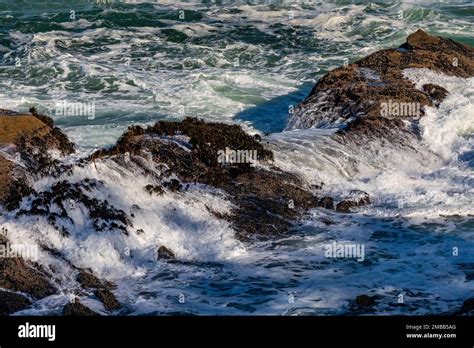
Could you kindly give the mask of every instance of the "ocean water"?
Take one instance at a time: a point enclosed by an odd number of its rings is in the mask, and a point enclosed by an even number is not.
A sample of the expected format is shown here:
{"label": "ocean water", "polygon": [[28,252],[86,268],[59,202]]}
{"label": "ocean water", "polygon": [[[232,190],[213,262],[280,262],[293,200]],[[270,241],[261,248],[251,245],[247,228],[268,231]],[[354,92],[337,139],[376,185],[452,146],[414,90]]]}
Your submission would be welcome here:
{"label": "ocean water", "polygon": [[[474,80],[444,76],[425,69],[408,69],[404,75],[419,86],[429,82],[443,86],[451,93],[438,109],[428,107],[421,123],[422,140],[409,148],[398,148],[382,142],[372,142],[362,149],[335,142],[331,129],[299,129],[284,131],[290,108],[305,98],[317,80],[332,69],[365,56],[377,50],[402,44],[407,36],[418,28],[474,46],[474,6],[464,1],[190,1],[10,1],[0,0],[0,108],[28,110],[32,105],[49,114],[79,147],[79,156],[112,144],[130,124],[151,124],[159,120],[196,116],[206,120],[241,124],[249,133],[260,133],[276,155],[276,165],[299,174],[312,185],[324,182],[324,193],[338,198],[354,188],[367,191],[375,202],[349,215],[321,209],[312,210],[287,237],[265,242],[243,244],[236,240],[231,226],[211,215],[205,206],[224,213],[232,208],[223,192],[201,185],[192,185],[187,193],[169,193],[159,200],[144,194],[141,188],[150,182],[131,163],[126,169],[107,161],[75,169],[72,176],[60,178],[77,182],[87,177],[105,182],[92,194],[135,216],[133,225],[147,233],[127,236],[117,233],[98,233],[92,227],[82,206],[71,208],[74,224],[70,226],[71,236],[64,239],[40,217],[13,218],[13,214],[1,214],[0,223],[8,228],[12,242],[48,245],[62,251],[68,260],[118,284],[116,295],[125,307],[116,314],[317,315],[366,314],[352,311],[350,305],[358,294],[381,295],[371,314],[440,314],[455,310],[474,293]],[[18,314],[49,314],[58,312],[79,288],[66,264],[41,251],[39,262],[59,269],[56,281],[64,291],[35,303],[33,308]],[[325,247],[331,243],[364,245],[364,260],[325,257]],[[163,244],[174,251],[180,263],[156,262],[156,247]],[[63,116],[59,108],[66,103],[84,106],[95,112]],[[103,314],[102,304],[83,293],[80,301]],[[34,185],[37,190],[47,189],[59,179],[45,178]],[[149,162],[150,169],[159,172],[160,168]]]}

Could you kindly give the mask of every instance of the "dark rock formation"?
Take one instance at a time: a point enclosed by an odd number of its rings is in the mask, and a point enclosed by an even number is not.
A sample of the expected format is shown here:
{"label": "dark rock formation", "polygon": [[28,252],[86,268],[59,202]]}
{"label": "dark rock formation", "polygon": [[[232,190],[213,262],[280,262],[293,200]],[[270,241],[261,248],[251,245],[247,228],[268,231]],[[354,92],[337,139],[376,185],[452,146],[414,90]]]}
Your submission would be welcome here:
{"label": "dark rock formation", "polygon": [[63,307],[62,315],[67,316],[99,316],[99,314],[93,311],[79,302],[78,300],[77,300],[72,303],[69,303]]}
{"label": "dark rock formation", "polygon": [[47,279],[51,276],[45,272],[37,265],[26,261],[21,258],[8,258],[0,260],[0,287],[14,291],[18,291],[27,293],[38,299],[43,298],[56,293],[56,290]]}
{"label": "dark rock formation", "polygon": [[115,297],[115,296],[112,292],[107,289],[103,288],[98,288],[94,293],[97,298],[102,302],[104,306],[107,310],[112,311],[121,308],[120,304]]}
{"label": "dark rock formation", "polygon": [[[87,193],[103,184],[97,181],[87,179],[79,183],[71,183],[67,181],[61,181],[55,184],[50,190],[42,192],[36,192],[29,197],[30,203],[27,208],[17,211],[17,216],[28,215],[37,215],[47,217],[50,224],[58,230],[61,234],[66,235],[70,234],[65,227],[60,224],[65,221],[74,224],[68,213],[74,206],[81,204],[88,210],[90,219],[97,231],[118,230],[128,235],[127,227],[132,227],[132,224],[128,216],[124,211],[117,209],[106,200],[102,201],[92,197]],[[56,211],[59,207],[59,212]]]}
{"label": "dark rock formation", "polygon": [[[122,164],[123,156],[127,156],[131,162],[143,169],[143,173],[154,176],[143,163],[143,158],[150,158],[164,168],[162,176],[154,179],[160,180],[164,188],[173,192],[181,191],[184,183],[202,183],[224,190],[236,207],[232,215],[226,216],[238,233],[238,238],[245,239],[255,236],[270,236],[288,231],[295,220],[311,208],[317,206],[317,200],[303,181],[295,175],[284,172],[272,165],[273,153],[265,148],[253,137],[245,133],[240,126],[217,123],[207,123],[197,119],[188,118],[180,122],[169,122],[161,121],[154,125],[145,129],[137,126],[132,127],[120,138],[115,146],[107,150],[101,150],[93,154],[88,160],[97,161],[107,156]],[[227,149],[238,151],[255,151],[257,160],[266,165],[271,169],[260,168],[251,163],[219,163],[219,152]],[[160,194],[161,190],[150,184],[145,188],[147,192]],[[178,178],[167,179],[174,174]]]}
{"label": "dark rock formation", "polygon": [[341,212],[350,212],[351,208],[353,208],[357,207],[357,204],[355,202],[351,201],[343,200],[336,205],[336,211]]}
{"label": "dark rock formation", "polygon": [[352,208],[354,208],[370,204],[371,203],[370,196],[365,192],[358,190],[353,190],[345,200],[343,200],[336,205],[336,211],[341,212],[350,212]]}
{"label": "dark rock formation", "polygon": [[163,186],[172,192],[177,192],[181,190],[182,190],[183,187],[180,182],[176,179],[173,179],[169,181],[163,183]]}
{"label": "dark rock formation", "polygon": [[323,197],[318,203],[318,207],[321,207],[327,209],[334,210],[334,200],[330,197]]}
{"label": "dark rock formation", "polygon": [[[378,51],[350,65],[333,70],[319,80],[307,98],[295,108],[294,112],[288,123],[287,129],[318,127],[332,127],[342,125],[348,126],[339,132],[339,136],[342,141],[360,140],[365,143],[372,138],[385,137],[394,142],[403,142],[407,136],[416,137],[416,127],[401,121],[407,120],[413,123],[423,116],[423,106],[437,105],[448,95],[444,88],[432,85],[426,86],[421,90],[416,89],[414,84],[404,77],[403,70],[409,68],[426,68],[449,75],[464,77],[474,76],[474,49],[445,38],[430,36],[421,29],[407,37],[407,42],[397,49],[386,49]],[[384,114],[383,109],[384,103],[392,103],[397,105],[417,105],[417,109],[407,114],[401,113],[393,115]]]}
{"label": "dark rock formation", "polygon": [[115,285],[110,282],[101,280],[94,276],[90,270],[79,269],[79,272],[76,279],[81,285],[85,289],[94,289],[94,294],[103,304],[106,309],[110,311],[115,310],[121,308],[120,304],[111,290],[115,288]]}
{"label": "dark rock formation", "polygon": [[173,252],[164,246],[160,246],[157,252],[157,258],[160,260],[175,260],[176,258]]}
{"label": "dark rock formation", "polygon": [[357,296],[354,301],[350,304],[349,309],[351,312],[360,313],[364,313],[373,312],[374,310],[373,308],[381,298],[381,297],[382,296],[378,295],[371,296],[364,294]]}
{"label": "dark rock formation", "polygon": [[376,302],[376,297],[374,296],[362,295],[358,295],[355,300],[355,304],[360,307],[369,307],[373,306]]}
{"label": "dark rock formation", "polygon": [[76,279],[81,285],[84,289],[90,288],[97,289],[101,288],[109,290],[116,288],[114,284],[108,281],[103,281],[98,278],[94,275],[92,273],[90,270],[79,269],[79,272],[76,278]]}
{"label": "dark rock formation", "polygon": [[33,109],[31,115],[25,115],[2,109],[0,113],[0,145],[6,148],[4,155],[0,154],[0,202],[9,210],[17,209],[22,198],[32,192],[30,187],[31,181],[40,177],[52,175],[56,176],[69,169],[63,165],[56,159],[49,155],[48,151],[54,150],[64,155],[74,152],[74,145],[68,139],[53,123],[52,119],[46,116],[40,115]]}
{"label": "dark rock formation", "polygon": [[164,189],[160,186],[156,185],[152,185],[150,184],[146,186],[145,189],[150,195],[154,194],[158,195],[162,195],[164,193]]}
{"label": "dark rock formation", "polygon": [[428,94],[434,104],[437,106],[445,99],[448,94],[448,91],[444,88],[440,86],[433,84],[426,84],[422,86],[422,90]]}
{"label": "dark rock formation", "polygon": [[460,309],[457,310],[452,314],[456,315],[473,314],[474,312],[474,298],[469,298],[463,303]]}
{"label": "dark rock formation", "polygon": [[[46,272],[42,267],[37,264],[17,257],[2,258],[0,260],[0,288],[7,289],[13,291],[21,292],[30,294],[33,297],[39,299],[49,296],[57,292],[54,286],[50,283],[49,278],[52,276]],[[7,239],[0,234],[0,244],[6,248],[9,244]]]}
{"label": "dark rock formation", "polygon": [[0,316],[9,315],[22,310],[27,309],[31,305],[31,301],[29,299],[22,295],[10,292],[0,290]]}

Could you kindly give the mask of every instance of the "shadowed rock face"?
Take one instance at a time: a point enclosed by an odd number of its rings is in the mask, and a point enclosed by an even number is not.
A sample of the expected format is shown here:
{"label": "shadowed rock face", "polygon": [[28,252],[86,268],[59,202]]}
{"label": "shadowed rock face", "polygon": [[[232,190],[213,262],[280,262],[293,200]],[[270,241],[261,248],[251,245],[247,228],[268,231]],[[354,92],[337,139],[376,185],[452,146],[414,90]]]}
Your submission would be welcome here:
{"label": "shadowed rock face", "polygon": [[[306,99],[296,108],[288,123],[287,129],[319,127],[335,127],[347,124],[346,129],[340,131],[341,140],[350,140],[360,135],[365,140],[375,137],[385,137],[401,143],[408,136],[416,137],[416,127],[401,121],[406,120],[413,122],[423,116],[423,106],[436,106],[447,96],[447,91],[442,87],[432,84],[423,86],[423,90],[416,89],[414,84],[403,76],[403,70],[410,68],[426,68],[445,74],[464,78],[474,76],[474,49],[445,38],[430,36],[421,29],[407,37],[407,42],[397,49],[387,49],[378,51],[348,66],[335,69],[320,79]],[[396,116],[388,116],[384,114],[383,105],[390,102],[399,104],[406,103],[420,104],[416,114]]]}
{"label": "shadowed rock face", "polygon": [[27,308],[31,305],[31,301],[24,296],[15,293],[3,291],[0,290],[0,316],[13,314],[14,313]]}

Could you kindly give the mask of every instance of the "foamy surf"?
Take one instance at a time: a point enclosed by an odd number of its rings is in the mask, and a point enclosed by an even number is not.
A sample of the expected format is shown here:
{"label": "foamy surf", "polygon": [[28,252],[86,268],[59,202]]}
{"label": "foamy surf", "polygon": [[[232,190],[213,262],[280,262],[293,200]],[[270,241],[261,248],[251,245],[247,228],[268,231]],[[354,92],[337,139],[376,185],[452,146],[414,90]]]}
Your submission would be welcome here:
{"label": "foamy surf", "polygon": [[[450,77],[424,69],[407,69],[404,75],[420,88],[427,83],[436,83],[450,92],[438,108],[428,106],[419,122],[421,139],[402,147],[379,140],[370,142],[365,150],[337,141],[334,128],[282,131],[289,113],[324,73],[382,48],[397,45],[418,26],[429,26],[433,32],[473,42],[469,15],[453,22],[452,7],[427,8],[417,4],[351,4],[332,2],[316,5],[282,1],[276,5],[237,3],[220,6],[197,2],[137,7],[104,8],[97,6],[74,23],[53,18],[54,30],[35,30],[46,24],[42,18],[19,18],[15,10],[10,21],[28,21],[33,33],[20,27],[1,34],[0,99],[1,106],[24,111],[33,105],[52,114],[55,120],[80,147],[79,154],[65,160],[74,170],[57,178],[47,177],[33,184],[36,192],[47,192],[63,179],[77,184],[87,179],[98,184],[85,193],[92,199],[107,203],[130,216],[134,234],[98,230],[90,221],[87,207],[77,203],[67,207],[71,221],[66,227],[70,236],[61,236],[43,216],[1,215],[0,224],[8,229],[10,242],[37,246],[39,264],[57,271],[56,284],[62,291],[35,302],[31,308],[17,313],[35,315],[58,314],[73,296],[100,315],[112,313],[77,283],[74,264],[116,284],[115,294],[123,307],[112,314],[137,315],[185,314],[242,315],[255,314],[288,315],[325,315],[354,313],[352,305],[357,295],[367,294],[381,298],[371,312],[379,315],[450,313],[472,294],[473,216],[473,79]],[[212,121],[240,124],[252,133],[262,134],[263,142],[276,154],[274,164],[286,171],[300,175],[308,186],[324,185],[319,193],[341,199],[353,189],[369,192],[373,204],[359,208],[355,213],[342,214],[326,209],[314,209],[295,225],[288,236],[243,244],[227,221],[216,216],[233,210],[227,193],[206,185],[190,183],[185,192],[167,192],[157,199],[142,190],[152,180],[125,158],[122,165],[106,158],[79,167],[77,157],[89,155],[93,149],[111,145],[124,130],[132,124],[149,125],[163,119],[180,119],[191,114]],[[55,114],[58,99],[76,103],[95,103],[95,117],[86,115],[62,116]],[[343,245],[364,246],[364,254],[347,260],[325,254],[335,241]],[[165,246],[174,252],[176,263],[157,259],[158,246]],[[150,161],[144,164],[154,176],[163,175],[163,169]],[[177,15],[182,7],[190,11],[184,20],[169,16],[170,11]],[[24,199],[21,209],[30,209],[33,205],[32,197]],[[124,16],[132,16],[129,23],[121,22]],[[378,79],[366,70],[365,78]],[[52,210],[59,213],[61,208],[53,205]]]}

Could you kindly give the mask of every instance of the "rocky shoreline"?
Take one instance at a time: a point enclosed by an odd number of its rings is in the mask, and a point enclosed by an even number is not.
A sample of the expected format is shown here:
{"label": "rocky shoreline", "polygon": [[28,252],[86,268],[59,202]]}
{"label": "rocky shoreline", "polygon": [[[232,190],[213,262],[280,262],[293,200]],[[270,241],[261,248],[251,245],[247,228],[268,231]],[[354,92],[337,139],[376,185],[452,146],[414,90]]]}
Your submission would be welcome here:
{"label": "rocky shoreline", "polygon": [[[343,214],[372,202],[368,193],[356,190],[341,193],[345,198],[338,201],[325,193],[322,186],[312,186],[296,175],[282,170],[273,163],[274,153],[268,149],[260,136],[252,136],[244,132],[240,126],[221,123],[208,123],[195,118],[187,118],[179,122],[161,121],[146,128],[138,126],[129,127],[113,147],[100,150],[74,164],[65,164],[64,157],[75,152],[75,145],[55,126],[52,119],[32,109],[28,115],[0,109],[0,209],[14,217],[44,217],[62,238],[70,235],[69,226],[74,223],[69,210],[70,203],[84,206],[97,233],[105,231],[127,235],[147,233],[133,225],[133,213],[116,208],[106,200],[92,197],[89,193],[105,184],[89,177],[79,182],[68,181],[72,169],[111,160],[119,167],[126,168],[131,165],[151,181],[140,190],[158,200],[165,194],[186,193],[190,184],[202,184],[222,191],[233,206],[229,214],[208,210],[217,218],[228,222],[235,232],[236,238],[244,243],[285,235],[314,208],[331,209]],[[339,125],[344,127],[335,135],[341,142],[361,144],[377,138],[404,145],[407,139],[418,138],[417,123],[421,115],[402,117],[385,117],[382,113],[382,102],[416,103],[422,106],[437,106],[448,93],[443,87],[431,84],[419,90],[403,76],[403,69],[426,68],[446,74],[462,77],[474,77],[474,49],[447,39],[430,36],[420,30],[406,38],[407,42],[397,49],[382,50],[350,65],[331,71],[318,82],[308,97],[297,107],[288,124],[288,129]],[[47,268],[35,262],[17,258],[0,258],[0,315],[8,315],[30,307],[34,301],[59,293],[60,289],[52,267]],[[80,289],[59,315],[99,315],[78,301],[79,296],[93,297],[102,303],[106,314],[120,314],[123,307],[114,295],[115,284],[97,278],[92,271],[75,266],[58,250],[43,244],[42,249],[71,268]],[[219,152],[227,149],[256,154],[256,162],[223,163],[219,159]],[[47,191],[34,190],[34,182],[45,177],[58,178],[57,182]],[[172,249],[157,245],[157,259],[173,262],[177,261]],[[370,307],[376,302],[364,294],[354,301],[356,310]],[[452,314],[465,314],[473,310],[471,299]],[[0,246],[9,247],[8,231],[0,234]]]}
{"label": "rocky shoreline", "polygon": [[[460,44],[450,39],[432,36],[420,29],[408,37],[406,42],[398,48],[381,50],[351,64],[333,70],[319,80],[307,98],[296,107],[288,122],[287,129],[298,129],[318,127],[341,127],[338,136],[341,141],[362,144],[373,138],[385,139],[405,146],[411,138],[419,138],[418,121],[424,115],[424,106],[437,106],[446,96],[448,92],[442,87],[435,84],[425,84],[420,91],[403,75],[404,70],[414,68],[419,69],[424,68],[447,75],[465,78],[474,76],[474,48]],[[383,103],[397,105],[416,105],[416,112],[403,114],[402,112],[384,115]]]}
{"label": "rocky shoreline", "polygon": [[[225,215],[209,210],[218,218],[228,221],[236,233],[236,237],[243,242],[249,242],[254,239],[270,238],[287,233],[310,209],[318,207],[346,212],[353,208],[371,203],[368,194],[351,192],[354,200],[345,200],[335,204],[333,198],[321,196],[321,187],[312,187],[293,174],[282,171],[272,164],[273,153],[265,148],[260,139],[246,134],[240,126],[217,123],[206,123],[201,120],[188,118],[180,122],[159,122],[152,127],[144,128],[136,126],[130,128],[112,148],[100,150],[88,157],[78,161],[77,166],[82,167],[105,160],[111,160],[120,166],[126,167],[132,163],[141,170],[141,175],[150,176],[150,184],[142,188],[143,193],[158,198],[167,192],[186,192],[190,184],[204,184],[224,191],[234,207],[229,215]],[[0,114],[0,126],[5,124],[10,138],[3,136],[1,143],[5,154],[0,157],[6,164],[3,168],[7,184],[2,188],[1,201],[5,210],[17,217],[28,216],[42,216],[64,238],[70,234],[66,226],[74,223],[67,212],[70,201],[85,206],[97,232],[110,231],[127,235],[147,232],[136,230],[131,222],[133,215],[88,195],[92,189],[99,187],[104,184],[88,178],[78,184],[60,179],[50,190],[38,192],[32,188],[34,181],[44,177],[67,177],[72,168],[52,156],[57,151],[63,156],[73,153],[74,147],[59,130],[54,130],[52,120],[33,111],[28,116],[5,111]],[[54,277],[54,270],[44,270],[40,265],[18,258],[0,260],[0,287],[11,291],[28,294],[32,301],[54,294],[59,291],[49,279]],[[83,270],[65,260],[61,252],[44,244],[43,250],[64,261],[78,274],[76,279],[84,290],[92,292],[94,297],[103,303],[105,309],[111,313],[122,308],[112,292],[113,284],[106,286],[89,271]],[[258,154],[258,163],[217,163],[218,151],[225,148],[254,151]],[[0,301],[3,313],[10,314],[27,307],[32,303],[28,297],[16,293],[4,292]],[[62,312],[66,315],[96,315],[75,299]],[[14,136],[8,127],[13,117],[20,123],[39,125],[26,131],[20,131]],[[173,252],[164,246],[157,247],[157,259],[176,260]],[[148,169],[148,159],[166,169],[158,175]],[[8,247],[8,232],[0,243]],[[19,308],[13,302],[22,303]],[[24,199],[29,204],[21,204]]]}

